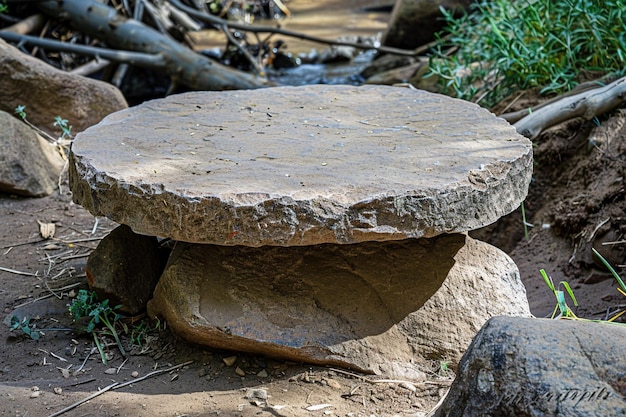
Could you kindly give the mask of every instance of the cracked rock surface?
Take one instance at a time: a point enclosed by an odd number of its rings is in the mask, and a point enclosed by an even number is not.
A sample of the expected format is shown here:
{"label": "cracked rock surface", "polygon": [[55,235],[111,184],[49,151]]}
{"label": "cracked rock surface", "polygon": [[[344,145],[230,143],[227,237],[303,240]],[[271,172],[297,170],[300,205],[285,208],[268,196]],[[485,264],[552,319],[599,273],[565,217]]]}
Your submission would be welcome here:
{"label": "cracked rock surface", "polygon": [[247,91],[185,93],[118,112],[78,135],[72,147],[71,184],[74,200],[95,215],[107,217],[141,234],[169,237],[179,241],[225,245],[261,246],[266,245],[289,246],[395,240],[433,236],[476,229],[491,223],[518,207],[525,197],[532,172],[532,143],[516,133],[508,123],[474,104],[434,94],[397,87],[312,85],[301,87],[280,87]]}

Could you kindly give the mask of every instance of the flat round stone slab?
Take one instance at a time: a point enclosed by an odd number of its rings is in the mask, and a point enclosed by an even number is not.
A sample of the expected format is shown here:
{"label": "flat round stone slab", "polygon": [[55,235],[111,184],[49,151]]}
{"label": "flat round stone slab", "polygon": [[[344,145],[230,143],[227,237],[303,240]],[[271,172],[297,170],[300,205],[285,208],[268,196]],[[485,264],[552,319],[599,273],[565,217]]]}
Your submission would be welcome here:
{"label": "flat round stone slab", "polygon": [[72,148],[71,183],[74,200],[92,213],[128,225],[137,233],[160,236],[186,242],[252,246],[273,245],[288,246],[394,240],[424,237],[476,229],[491,223],[518,207],[525,197],[532,172],[532,142],[517,134],[508,123],[474,104],[408,88],[380,86],[340,86],[316,85],[303,87],[280,87],[257,90],[187,93],[153,101],[112,114],[98,124],[77,135]]}

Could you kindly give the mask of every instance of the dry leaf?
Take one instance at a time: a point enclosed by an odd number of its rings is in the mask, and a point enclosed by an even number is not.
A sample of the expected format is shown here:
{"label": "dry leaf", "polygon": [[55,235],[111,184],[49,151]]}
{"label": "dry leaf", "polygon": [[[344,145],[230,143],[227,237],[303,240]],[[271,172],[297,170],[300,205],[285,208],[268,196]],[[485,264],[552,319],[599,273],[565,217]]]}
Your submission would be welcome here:
{"label": "dry leaf", "polygon": [[39,228],[40,233],[43,239],[49,239],[53,237],[55,233],[55,224],[53,223],[44,223],[38,220],[37,221],[40,227]]}

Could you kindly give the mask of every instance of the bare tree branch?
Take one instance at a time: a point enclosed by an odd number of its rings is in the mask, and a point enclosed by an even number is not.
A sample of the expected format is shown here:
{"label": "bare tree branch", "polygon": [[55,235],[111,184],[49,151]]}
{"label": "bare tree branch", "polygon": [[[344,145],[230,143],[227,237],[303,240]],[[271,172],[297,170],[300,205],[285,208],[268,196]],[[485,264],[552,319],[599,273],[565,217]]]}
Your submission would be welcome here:
{"label": "bare tree branch", "polygon": [[27,34],[35,31],[40,29],[44,26],[45,22],[45,16],[42,14],[34,14],[14,24],[4,28],[1,30],[8,32],[12,32],[18,34]]}
{"label": "bare tree branch", "polygon": [[0,37],[6,41],[21,44],[28,44],[55,51],[74,53],[119,62],[128,63],[138,66],[152,68],[163,68],[165,65],[165,58],[160,54],[151,54],[108,49],[64,42],[32,36],[15,34],[10,32],[0,31]]}
{"label": "bare tree branch", "polygon": [[626,101],[626,77],[622,77],[611,83],[605,86],[588,91],[586,91],[557,100],[531,113],[517,122],[513,125],[519,133],[531,139],[536,138],[542,131],[565,121],[578,117],[582,117],[587,120],[614,109]]}

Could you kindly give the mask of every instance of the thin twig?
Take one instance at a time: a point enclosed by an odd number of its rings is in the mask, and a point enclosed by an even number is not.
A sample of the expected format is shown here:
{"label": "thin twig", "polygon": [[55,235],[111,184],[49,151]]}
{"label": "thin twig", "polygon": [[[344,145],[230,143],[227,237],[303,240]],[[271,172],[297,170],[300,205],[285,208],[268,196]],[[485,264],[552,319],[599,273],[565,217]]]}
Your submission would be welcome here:
{"label": "thin twig", "polygon": [[38,350],[46,354],[48,354],[54,357],[59,360],[63,361],[64,362],[69,362],[68,360],[53,353],[54,352],[49,352],[43,349],[39,348],[38,349]]}
{"label": "thin twig", "polygon": [[439,400],[437,404],[432,408],[430,412],[427,413],[425,417],[432,417],[435,413],[438,410],[445,400],[450,390],[450,388],[448,388],[445,393]]}
{"label": "thin twig", "polygon": [[346,371],[335,368],[328,368],[333,371],[350,376],[360,379],[365,382],[372,384],[385,383],[402,384],[406,384],[411,387],[414,383],[406,380],[386,379],[370,379],[366,377]]}
{"label": "thin twig", "polygon": [[[15,308],[13,309],[17,309],[26,305],[30,304],[49,298],[53,296],[53,294],[52,293],[37,298],[13,307]],[[53,290],[56,291],[61,291],[74,288],[83,284],[79,282],[77,283],[71,284],[61,288],[55,289]],[[78,276],[80,277],[84,276],[83,274],[82,276]]]}
{"label": "thin twig", "polygon": [[145,375],[115,386],[114,389],[118,389],[152,377],[158,375],[176,370],[194,362],[192,361],[189,361],[176,365],[166,369],[158,370],[149,373]]}
{"label": "thin twig", "polygon": [[161,69],[165,64],[165,57],[161,54],[154,54],[110,49],[69,43],[25,35],[20,35],[8,32],[0,31],[0,38],[10,42],[21,42],[57,51],[74,53],[107,59],[116,62],[129,63],[137,66]]}
{"label": "thin twig", "polygon": [[37,276],[37,273],[31,273],[19,271],[12,269],[8,268],[0,267],[0,271],[8,272],[11,273],[19,275],[33,276]]}
{"label": "thin twig", "polygon": [[79,401],[59,411],[49,415],[48,417],[55,417],[65,413],[94,398],[114,388],[120,384],[116,382]]}

